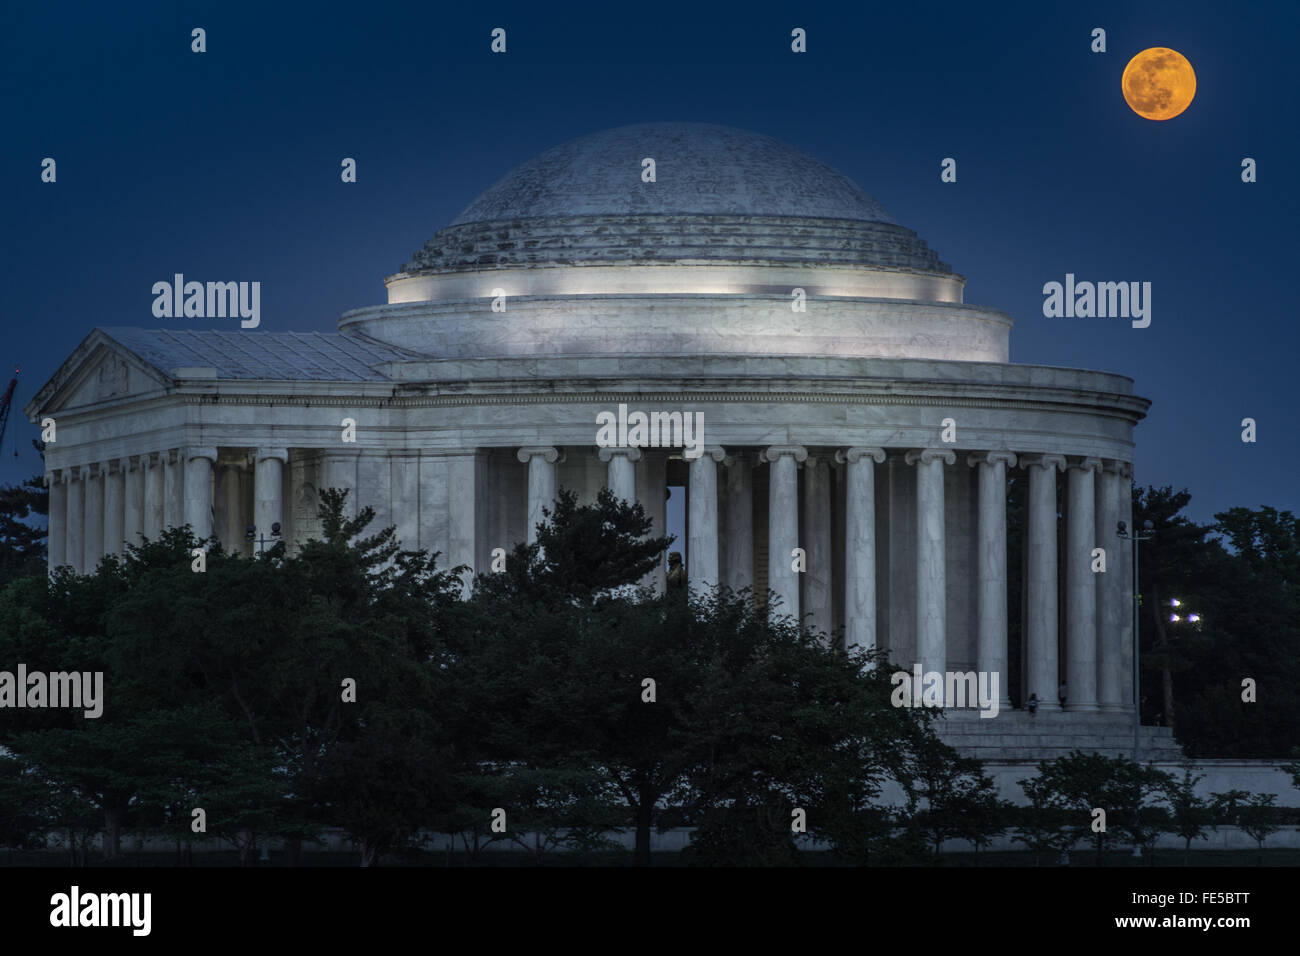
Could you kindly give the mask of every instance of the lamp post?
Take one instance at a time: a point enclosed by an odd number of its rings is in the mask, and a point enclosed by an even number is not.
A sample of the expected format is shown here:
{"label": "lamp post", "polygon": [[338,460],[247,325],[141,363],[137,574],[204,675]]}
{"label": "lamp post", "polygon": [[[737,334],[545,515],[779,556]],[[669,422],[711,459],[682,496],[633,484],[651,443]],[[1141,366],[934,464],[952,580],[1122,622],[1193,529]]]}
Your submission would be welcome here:
{"label": "lamp post", "polygon": [[[248,541],[257,545],[257,553],[259,556],[263,553],[267,539],[266,537],[257,535],[257,530],[255,525],[248,525],[245,536]],[[273,543],[279,540],[282,534],[280,522],[273,522],[271,528],[271,534]]]}
{"label": "lamp post", "polygon": [[[1140,672],[1139,668],[1140,640],[1139,636],[1140,622],[1139,612],[1140,602],[1139,577],[1139,545],[1141,541],[1148,540],[1153,537],[1153,524],[1148,518],[1143,525],[1143,533],[1134,532],[1130,534],[1125,522],[1119,521],[1117,527],[1117,536],[1132,541],[1133,557],[1133,605],[1132,609],[1133,625],[1133,731],[1134,735],[1133,758],[1135,765],[1140,765]],[[1133,856],[1141,857],[1141,845],[1135,842]]]}

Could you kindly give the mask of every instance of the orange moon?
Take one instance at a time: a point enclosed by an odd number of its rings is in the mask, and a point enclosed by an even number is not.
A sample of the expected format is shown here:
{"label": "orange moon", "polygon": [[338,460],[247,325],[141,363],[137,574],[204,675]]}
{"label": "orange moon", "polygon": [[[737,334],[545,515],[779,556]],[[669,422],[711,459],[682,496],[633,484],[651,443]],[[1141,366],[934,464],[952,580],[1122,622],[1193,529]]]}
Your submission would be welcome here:
{"label": "orange moon", "polygon": [[1162,47],[1153,47],[1140,52],[1129,61],[1122,75],[1122,92],[1127,103],[1134,112],[1150,120],[1168,120],[1181,114],[1192,103],[1196,90],[1196,78],[1190,62],[1177,51]]}

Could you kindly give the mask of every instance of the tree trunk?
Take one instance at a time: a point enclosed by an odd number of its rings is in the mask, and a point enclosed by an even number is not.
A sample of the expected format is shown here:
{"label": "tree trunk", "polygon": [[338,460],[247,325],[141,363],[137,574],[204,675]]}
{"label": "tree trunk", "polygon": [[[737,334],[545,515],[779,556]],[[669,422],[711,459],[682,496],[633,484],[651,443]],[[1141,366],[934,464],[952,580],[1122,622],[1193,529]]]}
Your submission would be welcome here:
{"label": "tree trunk", "polygon": [[237,835],[237,843],[239,863],[240,867],[251,867],[253,863],[253,849],[255,845],[255,840],[252,831],[247,829],[241,829]]}
{"label": "tree trunk", "polygon": [[639,792],[635,816],[636,824],[636,837],[634,861],[635,866],[651,866],[650,840],[652,817],[655,800],[655,795],[644,786]]}
{"label": "tree trunk", "polygon": [[303,841],[301,837],[292,836],[286,838],[285,844],[286,858],[286,865],[290,867],[297,867],[301,865],[302,853],[302,845]]}
{"label": "tree trunk", "polygon": [[120,807],[106,807],[105,812],[105,829],[104,848],[106,860],[112,860],[120,856],[121,830],[123,811]]}
{"label": "tree trunk", "polygon": [[361,857],[360,866],[364,868],[373,866],[375,864],[376,852],[376,846],[364,838],[361,842],[360,853]]}

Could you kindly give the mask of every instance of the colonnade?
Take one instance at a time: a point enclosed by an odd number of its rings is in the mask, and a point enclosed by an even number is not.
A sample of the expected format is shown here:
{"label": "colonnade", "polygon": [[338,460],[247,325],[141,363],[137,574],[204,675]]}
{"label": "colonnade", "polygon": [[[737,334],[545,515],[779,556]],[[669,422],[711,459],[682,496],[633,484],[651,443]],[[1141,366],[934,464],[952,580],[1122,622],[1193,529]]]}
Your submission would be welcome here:
{"label": "colonnade", "polygon": [[[1037,697],[1040,711],[1057,711],[1059,678],[1064,673],[1070,712],[1128,710],[1125,647],[1131,636],[1132,569],[1126,543],[1115,534],[1117,521],[1131,522],[1130,466],[1121,461],[1055,454],[1016,454],[1006,450],[961,453],[945,448],[906,449],[860,446],[827,449],[790,444],[761,447],[708,447],[688,464],[688,586],[697,590],[721,583],[735,589],[760,585],[774,592],[780,610],[830,632],[835,598],[832,515],[838,510],[844,541],[839,613],[847,646],[871,649],[878,645],[876,470],[891,453],[915,470],[914,560],[915,600],[915,661],[926,671],[944,672],[949,664],[944,470],[962,461],[977,472],[976,569],[976,665],[979,671],[1007,674],[1009,660],[1007,590],[1007,480],[1009,468],[1027,471],[1029,488],[1026,519],[1024,691]],[[225,494],[230,535],[241,512],[232,481],[214,481],[219,449],[200,446],[113,459],[50,472],[50,565],[92,572],[102,556],[185,523],[202,539],[214,533],[214,484]],[[252,522],[264,535],[284,514],[286,448],[258,447],[247,459],[253,470]],[[562,448],[555,446],[518,447],[515,458],[527,466],[527,533],[529,541],[556,496]],[[767,582],[754,582],[753,471],[760,463],[768,466]],[[609,488],[620,498],[636,501],[638,448],[601,448]],[[322,485],[357,488],[356,460],[325,456]],[[473,515],[448,514],[461,550],[473,560],[475,530]],[[1067,473],[1064,548],[1058,541],[1057,474]],[[832,509],[831,469],[841,469],[842,509]],[[337,480],[338,461],[350,464],[345,481]],[[1097,570],[1098,548],[1106,571]]]}

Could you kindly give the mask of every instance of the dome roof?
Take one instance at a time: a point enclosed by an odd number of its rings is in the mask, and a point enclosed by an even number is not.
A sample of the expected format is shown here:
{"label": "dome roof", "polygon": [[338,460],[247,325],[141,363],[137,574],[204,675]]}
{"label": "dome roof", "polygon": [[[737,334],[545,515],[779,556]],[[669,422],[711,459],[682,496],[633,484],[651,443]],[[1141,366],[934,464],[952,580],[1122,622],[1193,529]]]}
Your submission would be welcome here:
{"label": "dome roof", "polygon": [[[718,263],[841,267],[951,276],[951,268],[912,231],[901,226],[873,199],[833,168],[772,137],[722,126],[696,123],[652,123],[626,126],[585,136],[548,150],[506,175],[471,203],[453,223],[435,233],[389,281],[390,295],[423,297],[430,290],[423,284],[398,290],[395,284],[414,277],[509,269],[624,264],[648,265]],[[655,159],[655,182],[642,181],[642,159]]]}
{"label": "dome roof", "polygon": [[[845,176],[810,155],[766,135],[717,125],[698,123],[644,123],[597,132],[551,148],[510,172],[478,197],[453,221],[452,225],[515,219],[593,215],[643,215],[666,214],[744,215],[853,220],[895,224],[895,220],[876,201]],[[656,182],[641,181],[643,158],[655,159]]]}

